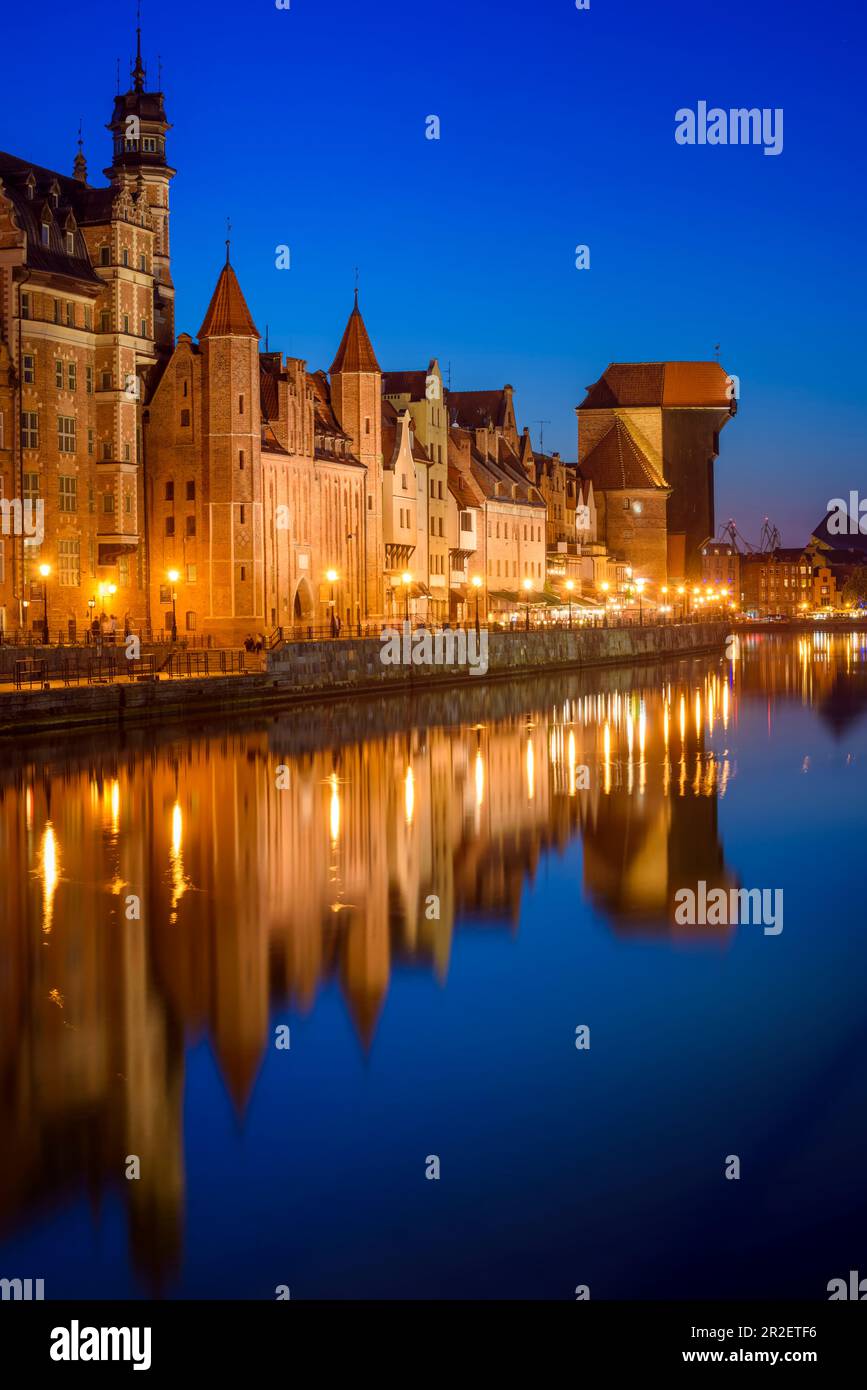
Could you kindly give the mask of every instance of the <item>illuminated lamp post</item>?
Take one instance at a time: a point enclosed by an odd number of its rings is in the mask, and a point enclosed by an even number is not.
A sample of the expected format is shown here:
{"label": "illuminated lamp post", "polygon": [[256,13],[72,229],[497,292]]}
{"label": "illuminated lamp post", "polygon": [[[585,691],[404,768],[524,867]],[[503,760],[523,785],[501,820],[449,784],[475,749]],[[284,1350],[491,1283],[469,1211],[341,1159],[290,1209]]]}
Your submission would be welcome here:
{"label": "illuminated lamp post", "polygon": [[481,576],[477,575],[472,578],[472,584],[475,590],[475,631],[478,639],[480,631],[479,604],[480,598],[480,592],[483,582]]}
{"label": "illuminated lamp post", "polygon": [[177,643],[178,638],[176,605],[177,595],[176,586],[180,577],[179,570],[173,569],[168,571],[167,576],[171,584],[172,618],[171,638],[173,643]]}
{"label": "illuminated lamp post", "polygon": [[43,562],[39,567],[38,571],[43,581],[43,601],[44,605],[43,620],[43,642],[47,647],[50,643],[48,599],[48,579],[51,573],[51,566]]}
{"label": "illuminated lamp post", "polygon": [[530,601],[529,597],[533,587],[532,579],[526,578],[523,581],[523,588],[527,594],[525,628],[528,633],[530,629]]}
{"label": "illuminated lamp post", "polygon": [[326,573],[326,579],[330,585],[330,607],[331,611],[330,620],[331,637],[335,637],[337,633],[337,627],[335,605],[335,595],[334,586],[338,579],[338,575],[337,571],[333,569],[329,569]]}
{"label": "illuminated lamp post", "polygon": [[574,589],[574,581],[570,579],[567,579],[565,585],[568,595],[568,627],[570,631],[572,627],[572,592]]}
{"label": "illuminated lamp post", "polygon": [[404,607],[405,611],[404,616],[406,622],[409,622],[409,587],[412,581],[412,575],[405,571],[401,577],[404,588]]}

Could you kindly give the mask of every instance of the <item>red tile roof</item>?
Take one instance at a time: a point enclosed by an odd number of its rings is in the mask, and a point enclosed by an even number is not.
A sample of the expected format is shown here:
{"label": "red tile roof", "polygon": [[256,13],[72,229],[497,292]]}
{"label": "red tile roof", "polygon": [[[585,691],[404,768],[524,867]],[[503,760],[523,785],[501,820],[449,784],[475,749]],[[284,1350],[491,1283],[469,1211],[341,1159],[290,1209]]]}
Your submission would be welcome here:
{"label": "red tile roof", "polygon": [[411,371],[384,372],[382,384],[383,395],[408,395],[414,400],[423,399],[426,393],[427,371]]}
{"label": "red tile roof", "polygon": [[666,488],[667,484],[619,417],[581,463],[581,474],[591,481],[596,490],[617,490]]}
{"label": "red tile roof", "polygon": [[329,373],[342,372],[381,372],[363,320],[358,307],[356,290],[356,299],[339,347]]}
{"label": "red tile roof", "polygon": [[448,396],[449,419],[451,424],[470,429],[481,428],[488,426],[505,426],[508,412],[507,394],[503,389],[483,391],[449,391]]}
{"label": "red tile roof", "polygon": [[220,274],[202,325],[199,330],[198,337],[243,336],[259,338],[259,333],[254,323],[233,269],[227,260]]}
{"label": "red tile roof", "polygon": [[622,406],[643,406],[690,407],[713,406],[731,408],[729,377],[718,362],[709,361],[679,362],[611,363],[597,382],[587,388],[588,394],[578,409]]}

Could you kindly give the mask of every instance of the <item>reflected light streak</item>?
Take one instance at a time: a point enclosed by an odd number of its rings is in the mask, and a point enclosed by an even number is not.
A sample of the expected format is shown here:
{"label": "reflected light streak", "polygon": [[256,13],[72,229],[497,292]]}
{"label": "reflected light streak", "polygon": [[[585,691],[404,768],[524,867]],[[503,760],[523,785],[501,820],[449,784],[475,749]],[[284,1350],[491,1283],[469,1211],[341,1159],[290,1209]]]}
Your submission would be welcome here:
{"label": "reflected light streak", "polygon": [[170,857],[172,887],[170,920],[173,924],[177,919],[177,907],[188,886],[185,874],[182,854],[183,832],[183,817],[180,805],[177,801],[172,809]]}
{"label": "reflected light streak", "polygon": [[411,765],[406,768],[405,783],[405,812],[406,824],[410,826],[413,820],[415,796],[414,785],[414,775]]}
{"label": "reflected light streak", "polygon": [[40,873],[43,889],[43,914],[42,929],[44,934],[50,934],[53,923],[54,900],[59,878],[59,849],[52,823],[48,822],[43,833],[40,850]]}

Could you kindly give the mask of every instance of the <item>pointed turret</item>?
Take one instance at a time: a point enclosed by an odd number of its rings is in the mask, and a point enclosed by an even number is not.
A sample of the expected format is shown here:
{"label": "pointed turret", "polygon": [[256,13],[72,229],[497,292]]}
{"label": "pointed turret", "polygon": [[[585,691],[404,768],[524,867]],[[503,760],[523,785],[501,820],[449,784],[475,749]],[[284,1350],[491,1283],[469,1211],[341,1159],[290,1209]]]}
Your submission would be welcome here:
{"label": "pointed turret", "polygon": [[354,306],[349,318],[342,340],[330,369],[331,374],[342,372],[381,372],[358,306],[358,292],[356,288]]}
{"label": "pointed turret", "polygon": [[252,317],[232,266],[227,259],[219,277],[203,322],[198,334],[198,338],[228,336],[253,337],[258,340],[260,336]]}
{"label": "pointed turret", "polygon": [[363,519],[365,567],[364,617],[373,618],[384,614],[383,471],[382,438],[382,374],[358,306],[358,293],[356,288],[355,302],[330,372],[331,402],[341,427],[351,438],[353,452],[366,467],[366,506]]}

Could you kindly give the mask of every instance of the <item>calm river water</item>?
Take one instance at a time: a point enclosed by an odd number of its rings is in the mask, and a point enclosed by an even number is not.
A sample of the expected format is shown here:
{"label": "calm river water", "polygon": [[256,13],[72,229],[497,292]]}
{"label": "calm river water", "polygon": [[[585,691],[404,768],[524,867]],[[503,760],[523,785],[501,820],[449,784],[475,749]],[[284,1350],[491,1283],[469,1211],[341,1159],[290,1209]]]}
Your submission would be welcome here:
{"label": "calm river water", "polygon": [[[0,1277],[44,1278],[46,1297],[273,1297],[285,1285],[293,1298],[573,1298],[580,1283],[596,1298],[825,1297],[829,1279],[867,1268],[867,919],[863,889],[867,851],[867,635],[818,633],[744,638],[731,661],[722,657],[304,709],[253,723],[37,742],[4,749],[0,778]],[[783,890],[784,930],[768,935],[760,924],[679,925],[674,894],[698,885]]]}

